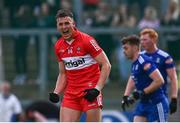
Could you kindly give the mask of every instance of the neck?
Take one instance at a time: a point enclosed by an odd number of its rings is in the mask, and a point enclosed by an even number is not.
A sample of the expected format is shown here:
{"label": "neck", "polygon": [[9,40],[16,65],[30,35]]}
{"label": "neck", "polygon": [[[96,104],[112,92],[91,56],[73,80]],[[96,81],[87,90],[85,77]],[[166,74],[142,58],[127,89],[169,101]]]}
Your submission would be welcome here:
{"label": "neck", "polygon": [[137,60],[139,55],[139,51],[137,51],[134,55],[132,59],[133,62]]}
{"label": "neck", "polygon": [[147,53],[153,53],[158,49],[156,45],[153,46],[153,47],[145,51],[147,51]]}

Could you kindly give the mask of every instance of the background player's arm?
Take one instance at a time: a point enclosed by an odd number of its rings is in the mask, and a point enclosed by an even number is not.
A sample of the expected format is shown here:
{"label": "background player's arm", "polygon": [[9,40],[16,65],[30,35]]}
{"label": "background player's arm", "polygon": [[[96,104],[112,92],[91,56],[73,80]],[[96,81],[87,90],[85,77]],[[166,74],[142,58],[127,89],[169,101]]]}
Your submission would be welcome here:
{"label": "background player's arm", "polygon": [[134,82],[132,78],[130,77],[132,76],[130,76],[127,83],[125,91],[124,96],[129,96],[130,95],[132,90],[133,90],[135,85],[134,86]]}
{"label": "background player's arm", "polygon": [[153,80],[151,84],[147,87],[144,89],[145,94],[148,94],[153,92],[161,86],[164,82],[164,80],[158,69],[156,69],[149,75],[152,80]]}
{"label": "background player's arm", "polygon": [[171,98],[177,98],[178,90],[178,85],[177,74],[175,68],[175,67],[171,68],[170,68],[166,70],[169,78],[171,82],[170,81],[171,85]]}
{"label": "background player's arm", "polygon": [[59,74],[56,82],[56,86],[54,90],[54,93],[59,94],[64,91],[64,90],[66,86],[66,81],[67,83],[66,78],[65,67],[63,63],[64,62],[59,62]]}
{"label": "background player's arm", "polygon": [[105,53],[104,52],[103,50],[100,54],[95,57],[95,59],[101,66],[101,70],[100,77],[97,83],[96,87],[99,91],[100,90],[104,87],[106,79],[107,79],[110,73],[111,65]]}

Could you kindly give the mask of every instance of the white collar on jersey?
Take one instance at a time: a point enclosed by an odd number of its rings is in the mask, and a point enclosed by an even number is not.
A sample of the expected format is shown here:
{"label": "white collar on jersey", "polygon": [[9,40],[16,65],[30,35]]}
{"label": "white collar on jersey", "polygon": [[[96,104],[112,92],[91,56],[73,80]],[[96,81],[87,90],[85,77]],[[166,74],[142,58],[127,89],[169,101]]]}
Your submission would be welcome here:
{"label": "white collar on jersey", "polygon": [[70,46],[72,43],[75,39],[70,40],[72,41],[66,41]]}

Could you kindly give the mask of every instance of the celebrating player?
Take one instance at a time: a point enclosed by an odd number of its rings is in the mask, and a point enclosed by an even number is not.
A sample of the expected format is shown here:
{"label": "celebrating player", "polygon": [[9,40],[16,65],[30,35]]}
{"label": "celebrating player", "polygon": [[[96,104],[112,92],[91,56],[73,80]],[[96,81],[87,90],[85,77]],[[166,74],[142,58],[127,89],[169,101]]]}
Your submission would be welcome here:
{"label": "celebrating player", "polygon": [[[62,37],[56,42],[55,47],[55,52],[57,56],[59,64],[59,75],[57,79],[56,85],[54,90],[49,96],[50,101],[55,102],[55,103],[59,101],[59,94],[65,93],[61,104],[60,115],[60,121],[65,122],[72,122],[79,121],[81,116],[82,112],[86,112],[87,117],[86,122],[101,121],[102,101],[102,97],[101,90],[103,89],[105,82],[109,75],[111,66],[107,57],[104,52],[99,46],[94,38],[80,31],[76,28],[72,13],[67,10],[59,10],[56,15],[57,27],[58,31],[61,33]],[[101,65],[101,70],[100,68]]]}
{"label": "celebrating player", "polygon": [[[125,56],[129,59],[133,61],[131,68],[131,75],[128,81],[125,93],[122,102],[122,108],[125,108],[128,104],[132,103],[132,98],[131,100],[130,95],[132,88],[128,88],[131,87],[136,87],[136,91],[133,92],[133,96],[135,100],[140,100],[137,105],[134,114],[134,122],[149,122],[158,121],[162,122],[167,120],[168,110],[168,101],[161,88],[161,87],[164,82],[164,80],[162,76],[159,71],[151,60],[146,56],[142,54],[140,54],[140,40],[138,36],[132,35],[133,36],[129,36],[122,39],[123,49]],[[129,85],[133,85],[134,86],[129,86]]]}

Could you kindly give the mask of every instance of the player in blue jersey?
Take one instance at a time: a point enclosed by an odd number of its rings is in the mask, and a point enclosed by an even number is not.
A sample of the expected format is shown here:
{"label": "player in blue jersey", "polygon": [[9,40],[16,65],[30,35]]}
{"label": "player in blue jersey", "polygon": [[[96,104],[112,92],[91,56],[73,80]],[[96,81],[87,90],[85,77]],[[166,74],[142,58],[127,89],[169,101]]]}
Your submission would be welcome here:
{"label": "player in blue jersey", "polygon": [[[140,40],[138,36],[132,35],[133,36],[129,36],[122,39],[123,49],[125,56],[129,59],[133,61],[131,68],[131,75],[128,81],[127,88],[129,84],[134,85],[129,87],[134,87],[135,85],[136,91],[133,92],[133,95],[134,99],[138,100],[139,99],[140,100],[137,105],[134,113],[134,117],[133,121],[136,122],[151,122],[158,121],[162,122],[167,121],[168,109],[168,101],[166,97],[161,88],[164,82],[164,80],[162,76],[159,71],[149,57],[140,53]],[[125,94],[122,101],[122,107],[124,108],[129,104],[133,102],[130,98],[130,94],[132,89],[131,90],[126,88],[126,89]]]}
{"label": "player in blue jersey", "polygon": [[177,104],[178,86],[178,82],[177,77],[176,70],[172,57],[166,52],[162,50],[157,47],[158,35],[158,34],[155,30],[150,28],[146,28],[141,31],[140,34],[141,45],[144,50],[141,53],[146,55],[150,57],[155,63],[157,67],[161,73],[163,77],[165,82],[164,83],[163,87],[162,87],[164,92],[166,96],[168,96],[167,91],[168,79],[167,79],[169,76],[171,88],[170,91],[170,95],[171,101],[169,106],[171,115],[174,111],[175,113],[177,109]]}

